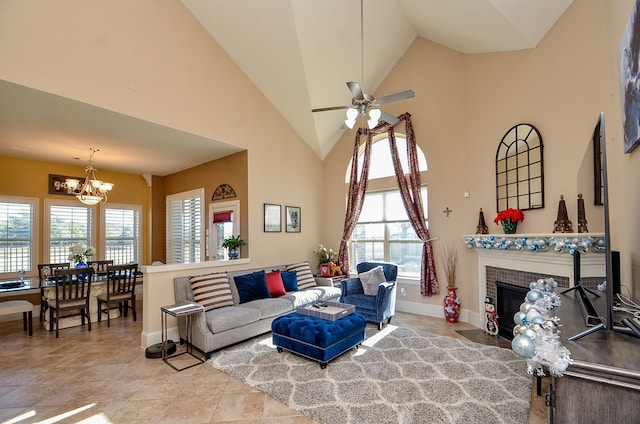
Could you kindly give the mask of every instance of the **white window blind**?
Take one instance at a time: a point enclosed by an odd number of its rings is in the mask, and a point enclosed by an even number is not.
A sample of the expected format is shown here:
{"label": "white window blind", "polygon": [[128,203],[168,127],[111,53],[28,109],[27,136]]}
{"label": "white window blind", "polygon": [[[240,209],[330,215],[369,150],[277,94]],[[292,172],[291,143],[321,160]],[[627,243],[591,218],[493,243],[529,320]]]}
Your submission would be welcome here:
{"label": "white window blind", "polygon": [[104,213],[103,219],[104,227],[104,233],[103,237],[104,243],[104,260],[113,260],[115,264],[122,264],[134,262],[139,264],[140,252],[140,207],[123,205],[115,207],[115,205],[111,205],[103,209]]}
{"label": "white window blind", "polygon": [[91,246],[92,236],[92,209],[86,206],[82,206],[79,202],[77,206],[71,206],[55,204],[48,205],[48,213],[49,231],[48,235],[49,251],[49,262],[54,263],[60,263],[69,262],[70,247],[74,245],[79,244],[85,247]]}
{"label": "white window blind", "polygon": [[166,260],[168,264],[179,263],[191,263],[200,262],[204,249],[202,208],[204,196],[204,189],[198,189],[190,191],[167,196],[167,201],[166,244],[167,248],[166,255]]}
{"label": "white window blind", "polygon": [[0,274],[15,273],[23,269],[29,275],[34,268],[36,239],[34,230],[36,223],[35,215],[37,203],[37,199],[0,197]]}

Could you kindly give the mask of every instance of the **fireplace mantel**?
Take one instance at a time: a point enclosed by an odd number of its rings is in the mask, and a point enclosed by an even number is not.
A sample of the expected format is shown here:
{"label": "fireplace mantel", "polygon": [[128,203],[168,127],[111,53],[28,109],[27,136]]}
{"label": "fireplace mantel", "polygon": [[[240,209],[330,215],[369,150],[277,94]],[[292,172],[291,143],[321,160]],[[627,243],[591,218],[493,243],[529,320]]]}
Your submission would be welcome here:
{"label": "fireplace mantel", "polygon": [[[605,258],[604,249],[595,248],[598,239],[603,239],[604,235],[591,233],[569,234],[559,234],[500,235],[469,235],[463,237],[466,246],[474,250],[478,258],[478,280],[479,310],[484,311],[484,302],[487,295],[487,267],[492,267],[525,272],[546,274],[550,276],[560,276],[569,278],[569,287],[575,286],[573,265],[574,257],[570,252],[571,244],[576,244],[581,240],[590,239],[591,247],[587,249],[580,249],[580,275],[586,277],[603,276],[605,268]],[[552,238],[569,244],[558,251],[552,244]],[[531,249],[527,247],[534,241],[538,241],[542,247],[544,241],[547,247],[542,249]],[[473,246],[469,247],[469,240],[470,236],[474,241]],[[492,236],[492,240],[483,240]],[[513,243],[504,243],[508,239]],[[476,243],[485,241],[484,245]]]}

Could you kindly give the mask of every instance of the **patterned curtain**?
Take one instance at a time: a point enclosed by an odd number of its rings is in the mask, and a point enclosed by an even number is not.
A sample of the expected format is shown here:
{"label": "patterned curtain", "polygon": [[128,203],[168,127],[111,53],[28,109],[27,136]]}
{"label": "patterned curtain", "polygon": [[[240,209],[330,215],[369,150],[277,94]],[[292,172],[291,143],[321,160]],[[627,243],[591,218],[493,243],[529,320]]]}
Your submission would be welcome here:
{"label": "patterned curtain", "polygon": [[[426,297],[439,293],[439,289],[429,232],[425,224],[425,217],[421,195],[421,181],[419,169],[416,144],[409,112],[398,117],[400,122],[404,121],[406,126],[407,153],[410,169],[409,178],[411,183],[409,187],[402,170],[399,158],[393,125],[386,123],[382,123],[372,130],[361,128],[357,132],[354,146],[347,207],[344,230],[340,246],[338,258],[343,264],[345,270],[349,270],[347,242],[351,236],[356,225],[362,208],[367,187],[372,138],[375,135],[387,132],[389,138],[391,152],[399,188],[407,214],[417,235],[423,242],[423,249],[421,273],[421,294]],[[362,173],[358,178],[358,158],[361,135],[366,135],[366,140]]]}
{"label": "patterned curtain", "polygon": [[404,120],[406,125],[406,141],[410,184],[408,184],[402,169],[393,128],[388,129],[389,144],[399,188],[407,214],[417,235],[423,242],[421,274],[421,294],[426,297],[439,293],[439,289],[429,232],[425,223],[425,217],[421,195],[421,181],[415,137],[409,113],[399,116],[400,121]]}
{"label": "patterned curtain", "polygon": [[[343,233],[338,254],[338,261],[343,264],[343,270],[349,270],[349,266],[347,242],[351,236],[357,223],[363,205],[368,182],[369,167],[371,152],[372,136],[369,130],[365,128],[359,128],[356,134],[353,153],[346,213]],[[361,176],[358,175],[359,153],[360,140],[363,135],[366,136],[364,155]]]}

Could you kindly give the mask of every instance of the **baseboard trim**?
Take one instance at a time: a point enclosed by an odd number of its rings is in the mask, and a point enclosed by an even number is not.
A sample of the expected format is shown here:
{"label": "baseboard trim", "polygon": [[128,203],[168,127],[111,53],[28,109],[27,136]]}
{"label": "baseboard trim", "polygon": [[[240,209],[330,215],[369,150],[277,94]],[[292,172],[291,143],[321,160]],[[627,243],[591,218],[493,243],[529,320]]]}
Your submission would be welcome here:
{"label": "baseboard trim", "polygon": [[[444,319],[444,306],[439,305],[427,304],[397,300],[396,303],[396,309],[397,311],[432,317]],[[461,311],[459,321],[469,323],[479,328],[484,328],[484,317],[474,312],[463,309]]]}
{"label": "baseboard trim", "polygon": [[[144,330],[141,334],[141,347],[145,349],[150,346],[162,342],[162,331],[148,332],[144,332]],[[167,328],[167,338],[176,342],[180,340],[178,326]]]}

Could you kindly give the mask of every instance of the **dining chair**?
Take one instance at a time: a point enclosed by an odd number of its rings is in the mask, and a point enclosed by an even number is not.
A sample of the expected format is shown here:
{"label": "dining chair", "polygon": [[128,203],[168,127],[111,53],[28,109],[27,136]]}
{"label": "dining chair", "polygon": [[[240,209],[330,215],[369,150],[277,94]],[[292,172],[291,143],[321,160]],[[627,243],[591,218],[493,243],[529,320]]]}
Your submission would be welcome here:
{"label": "dining chair", "polygon": [[45,294],[46,281],[53,278],[53,274],[55,270],[62,269],[69,269],[71,264],[67,263],[59,263],[39,264],[37,265],[39,282],[40,294],[41,301],[40,304],[40,315],[39,313],[40,322],[44,321],[45,314],[48,307],[48,303]]}
{"label": "dining chair", "polygon": [[98,322],[101,322],[102,314],[107,314],[107,324],[110,328],[110,310],[113,305],[117,305],[120,312],[126,317],[129,308],[133,315],[133,320],[136,321],[136,301],[135,290],[138,264],[126,264],[124,265],[111,265],[107,267],[107,292],[97,295]]}
{"label": "dining chair", "polygon": [[[105,275],[107,271],[107,267],[114,264],[114,260],[99,260],[95,261],[87,261],[87,264],[89,268],[93,268],[95,273],[105,273]],[[96,264],[95,266],[93,265]]]}
{"label": "dining chair", "polygon": [[90,291],[93,274],[93,268],[71,268],[69,269],[59,269],[54,271],[55,291],[55,299],[49,299],[49,313],[50,331],[53,331],[53,326],[55,321],[56,333],[56,338],[59,338],[59,329],[61,313],[69,311],[80,311],[81,323],[84,326],[86,318],[88,325],[88,331],[91,331],[91,320],[89,308]]}

